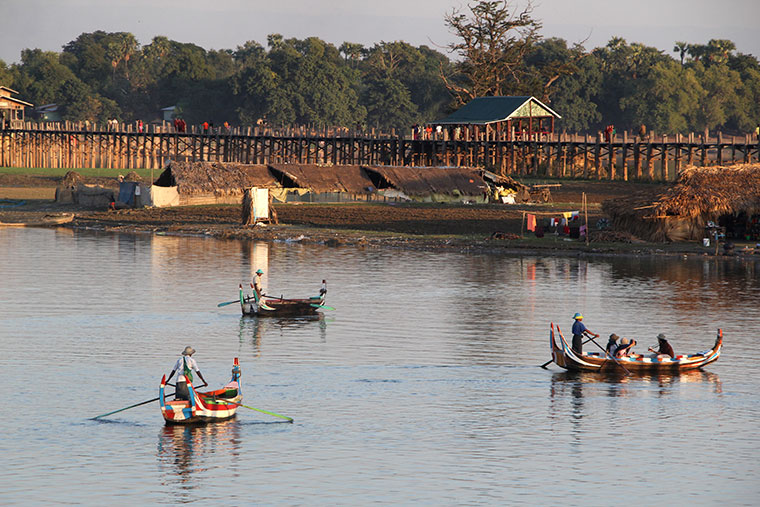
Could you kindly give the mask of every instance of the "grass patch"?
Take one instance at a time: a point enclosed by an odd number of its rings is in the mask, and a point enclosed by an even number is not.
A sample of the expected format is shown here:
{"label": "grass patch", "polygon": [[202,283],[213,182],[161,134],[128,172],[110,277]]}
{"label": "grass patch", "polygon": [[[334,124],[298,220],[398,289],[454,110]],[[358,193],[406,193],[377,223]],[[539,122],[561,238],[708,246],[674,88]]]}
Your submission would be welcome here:
{"label": "grass patch", "polygon": [[50,177],[63,177],[68,171],[75,171],[88,178],[97,177],[115,178],[131,171],[135,172],[144,180],[150,181],[151,177],[157,178],[161,171],[148,169],[115,169],[93,168],[76,168],[72,169],[64,168],[29,168],[7,167],[0,167],[0,174],[19,175]]}

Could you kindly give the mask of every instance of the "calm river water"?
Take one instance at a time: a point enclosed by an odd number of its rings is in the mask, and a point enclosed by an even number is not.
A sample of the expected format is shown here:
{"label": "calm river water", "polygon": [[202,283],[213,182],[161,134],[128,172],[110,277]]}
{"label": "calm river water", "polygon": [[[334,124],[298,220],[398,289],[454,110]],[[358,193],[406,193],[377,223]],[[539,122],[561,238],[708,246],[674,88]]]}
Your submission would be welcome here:
{"label": "calm river water", "polygon": [[[760,488],[759,380],[756,371],[760,322],[760,262],[734,260],[548,258],[320,247],[289,243],[269,244],[194,238],[31,229],[0,229],[0,361],[6,405],[0,451],[4,465],[0,504],[79,503],[91,504],[338,505],[398,504],[665,505],[755,505]],[[660,331],[669,336],[677,353],[709,349],[719,326],[725,331],[722,359],[701,371],[679,376],[612,378],[537,367],[549,359],[548,337],[550,321],[569,329],[574,311],[582,312],[591,331],[637,338],[643,351]],[[212,387],[227,381],[234,356],[240,358],[246,404],[295,418],[294,425],[242,407],[233,421],[198,428],[166,427],[155,402],[96,421],[87,418],[156,397],[159,383],[187,344],[197,349],[195,357]],[[260,320],[240,317],[238,305],[217,308],[217,303],[232,300],[260,266],[270,294],[298,297],[316,294],[324,277],[328,283],[327,304],[336,308],[317,320]]]}

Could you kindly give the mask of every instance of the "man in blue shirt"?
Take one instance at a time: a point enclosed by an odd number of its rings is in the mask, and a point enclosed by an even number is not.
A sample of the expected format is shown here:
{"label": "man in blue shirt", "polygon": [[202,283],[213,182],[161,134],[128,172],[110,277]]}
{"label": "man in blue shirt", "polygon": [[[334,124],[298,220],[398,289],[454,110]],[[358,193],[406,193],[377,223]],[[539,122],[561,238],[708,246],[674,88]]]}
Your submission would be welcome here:
{"label": "man in blue shirt", "polygon": [[592,332],[586,328],[582,321],[583,317],[579,312],[574,315],[574,323],[572,327],[573,338],[572,341],[572,350],[578,355],[582,355],[583,335],[591,338],[600,336]]}

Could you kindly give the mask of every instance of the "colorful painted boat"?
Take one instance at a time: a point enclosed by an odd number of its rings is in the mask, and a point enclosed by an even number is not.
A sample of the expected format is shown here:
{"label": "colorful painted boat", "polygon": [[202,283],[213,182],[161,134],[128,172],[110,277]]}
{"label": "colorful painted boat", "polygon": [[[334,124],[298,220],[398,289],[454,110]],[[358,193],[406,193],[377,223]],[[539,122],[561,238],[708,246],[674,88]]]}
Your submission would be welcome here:
{"label": "colorful painted boat", "polygon": [[191,382],[187,383],[189,396],[189,400],[168,400],[165,395],[166,375],[162,377],[159,393],[159,401],[162,414],[168,424],[200,424],[230,419],[235,416],[238,407],[242,400],[242,395],[240,383],[240,367],[238,358],[234,358],[231,380],[219,390],[204,392],[196,391]]}
{"label": "colorful painted boat", "polygon": [[239,296],[242,314],[246,316],[271,317],[285,317],[315,315],[324,305],[327,290],[325,280],[319,295],[308,298],[296,299],[279,298],[267,296],[258,297],[255,291],[249,297],[243,293],[242,283],[239,287]]}
{"label": "colorful painted boat", "polygon": [[705,351],[687,355],[677,355],[673,358],[666,355],[657,356],[636,354],[620,358],[614,358],[602,351],[584,353],[579,355],[574,352],[557,325],[557,333],[560,340],[556,339],[553,322],[550,331],[550,344],[553,361],[559,366],[568,370],[585,371],[622,371],[621,366],[630,373],[675,373],[700,368],[717,360],[721,352],[723,340],[722,330],[718,329],[717,336],[714,346],[710,349]]}

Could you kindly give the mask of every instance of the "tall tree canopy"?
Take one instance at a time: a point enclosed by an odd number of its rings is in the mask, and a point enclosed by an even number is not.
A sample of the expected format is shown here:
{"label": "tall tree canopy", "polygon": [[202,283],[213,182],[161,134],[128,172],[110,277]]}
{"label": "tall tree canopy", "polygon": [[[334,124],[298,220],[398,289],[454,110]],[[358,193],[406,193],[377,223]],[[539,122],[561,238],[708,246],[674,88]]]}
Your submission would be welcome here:
{"label": "tall tree canopy", "polygon": [[161,108],[175,105],[188,123],[214,122],[251,125],[263,120],[274,126],[301,125],[405,129],[416,123],[434,122],[473,97],[489,95],[532,95],[545,102],[562,115],[558,128],[570,131],[595,131],[612,122],[620,131],[646,125],[652,130],[671,133],[720,129],[729,134],[753,131],[760,118],[760,63],[755,56],[738,53],[732,40],[712,39],[703,44],[677,40],[669,52],[615,37],[602,47],[589,50],[557,38],[539,36],[540,23],[533,18],[530,2],[522,11],[506,0],[479,0],[470,5],[466,14],[455,9],[443,21],[459,38],[450,47],[457,59],[427,46],[416,47],[402,41],[380,42],[370,46],[349,42],[336,46],[317,38],[287,39],[277,33],[267,37],[265,46],[252,40],[234,49],[207,50],[195,44],[158,36],[142,47],[131,33],[98,31],[79,35],[58,53],[36,49],[23,50],[20,63],[8,65],[0,61],[0,84],[17,90],[20,98],[38,105],[57,103],[64,119],[99,121],[115,117],[122,121],[161,121]]}

